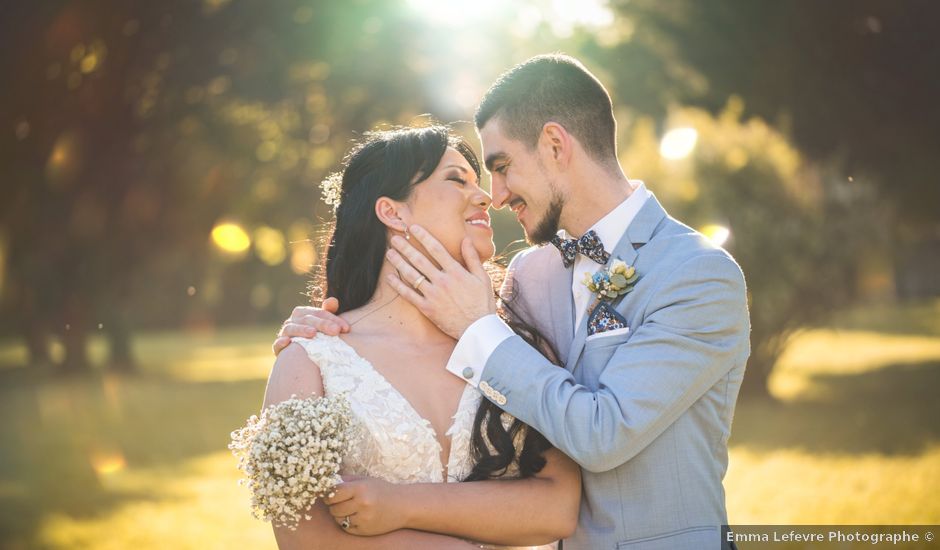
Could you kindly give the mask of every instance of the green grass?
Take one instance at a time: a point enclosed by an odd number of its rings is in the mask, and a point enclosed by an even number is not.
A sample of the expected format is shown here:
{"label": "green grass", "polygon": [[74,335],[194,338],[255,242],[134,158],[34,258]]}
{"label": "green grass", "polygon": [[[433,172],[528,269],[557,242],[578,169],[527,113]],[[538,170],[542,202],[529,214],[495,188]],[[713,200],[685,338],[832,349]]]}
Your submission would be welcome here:
{"label": "green grass", "polygon": [[[269,345],[274,330],[234,330],[199,336],[160,333],[141,336],[137,347],[143,364],[141,376],[112,376],[100,374],[79,378],[52,379],[35,375],[25,368],[0,368],[0,413],[6,421],[0,427],[0,548],[274,548],[270,528],[248,515],[246,494],[235,482],[238,474],[227,448],[228,434],[259,408],[272,358]],[[15,357],[22,353],[9,344],[0,357]],[[92,357],[101,343],[93,342]]]}
{"label": "green grass", "polygon": [[[269,527],[249,516],[245,490],[234,483],[239,475],[226,448],[229,433],[258,409],[272,357],[269,350],[273,327],[202,334],[156,333],[142,335],[135,344],[142,363],[142,375],[116,376],[101,372],[82,378],[52,379],[23,366],[25,353],[16,341],[0,346],[0,506],[0,548],[275,548]],[[818,523],[940,523],[940,500],[934,498],[940,486],[940,401],[934,395],[940,381],[940,302],[913,307],[878,307],[848,312],[832,327],[799,334],[771,381],[777,403],[743,401],[736,412],[726,489],[731,522],[743,524]],[[92,343],[92,356],[100,361],[104,352],[100,342]]]}
{"label": "green grass", "polygon": [[878,306],[855,309],[839,316],[830,328],[805,331],[797,337],[772,375],[771,388],[778,401],[769,403],[743,401],[738,407],[732,432],[730,466],[725,482],[730,521],[741,524],[940,524],[940,502],[935,496],[940,488],[940,400],[936,397],[940,382],[940,300],[905,308]]}

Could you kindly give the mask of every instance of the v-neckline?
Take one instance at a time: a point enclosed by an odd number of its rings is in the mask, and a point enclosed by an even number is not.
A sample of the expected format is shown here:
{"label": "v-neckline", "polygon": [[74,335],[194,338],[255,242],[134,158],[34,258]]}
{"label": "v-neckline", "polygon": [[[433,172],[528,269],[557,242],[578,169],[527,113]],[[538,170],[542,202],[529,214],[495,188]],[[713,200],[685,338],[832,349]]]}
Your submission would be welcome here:
{"label": "v-neckline", "polygon": [[430,437],[437,449],[436,456],[442,481],[446,482],[449,477],[454,448],[452,432],[458,421],[458,415],[464,405],[464,401],[473,393],[469,391],[472,387],[466,384],[458,400],[456,408],[451,416],[451,424],[444,433],[444,437],[450,439],[449,451],[445,462],[442,458],[443,446],[433,425],[428,419],[422,416],[408,399],[367,359],[360,354],[348,343],[337,335],[336,340],[340,342],[360,361],[367,366],[372,373],[397,396],[402,400],[412,415],[419,420],[419,424],[425,428],[426,435]]}

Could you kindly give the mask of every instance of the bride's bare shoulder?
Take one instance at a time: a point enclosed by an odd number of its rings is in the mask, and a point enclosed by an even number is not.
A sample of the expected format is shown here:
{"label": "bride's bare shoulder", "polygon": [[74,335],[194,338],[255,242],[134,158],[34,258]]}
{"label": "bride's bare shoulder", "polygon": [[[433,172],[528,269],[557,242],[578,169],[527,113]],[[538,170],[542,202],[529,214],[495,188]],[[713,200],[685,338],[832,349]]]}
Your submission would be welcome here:
{"label": "bride's bare shoulder", "polygon": [[323,382],[319,367],[308,355],[304,347],[293,341],[283,350],[279,354],[271,370],[265,393],[263,408],[290,399],[292,395],[303,398],[313,395],[323,396]]}

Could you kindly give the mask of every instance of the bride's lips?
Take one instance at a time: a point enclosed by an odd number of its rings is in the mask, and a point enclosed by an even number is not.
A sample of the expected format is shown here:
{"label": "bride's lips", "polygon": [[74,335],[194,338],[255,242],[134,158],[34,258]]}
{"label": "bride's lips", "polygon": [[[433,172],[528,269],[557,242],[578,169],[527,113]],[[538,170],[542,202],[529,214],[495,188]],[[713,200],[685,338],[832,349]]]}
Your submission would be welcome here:
{"label": "bride's lips", "polygon": [[490,217],[487,212],[481,211],[468,218],[465,222],[466,223],[471,226],[487,230],[488,231],[492,231],[490,223],[491,222]]}

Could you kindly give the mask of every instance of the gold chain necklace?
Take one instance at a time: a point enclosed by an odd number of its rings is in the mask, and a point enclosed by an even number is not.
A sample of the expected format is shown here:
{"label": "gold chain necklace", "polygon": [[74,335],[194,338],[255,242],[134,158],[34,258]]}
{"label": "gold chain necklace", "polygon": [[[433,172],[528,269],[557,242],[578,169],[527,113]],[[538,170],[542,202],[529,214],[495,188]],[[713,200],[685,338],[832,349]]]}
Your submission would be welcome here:
{"label": "gold chain necklace", "polygon": [[393,298],[380,306],[370,311],[363,315],[358,319],[350,323],[348,323],[350,327],[355,324],[367,317],[391,304],[393,302],[401,296],[396,294]]}

